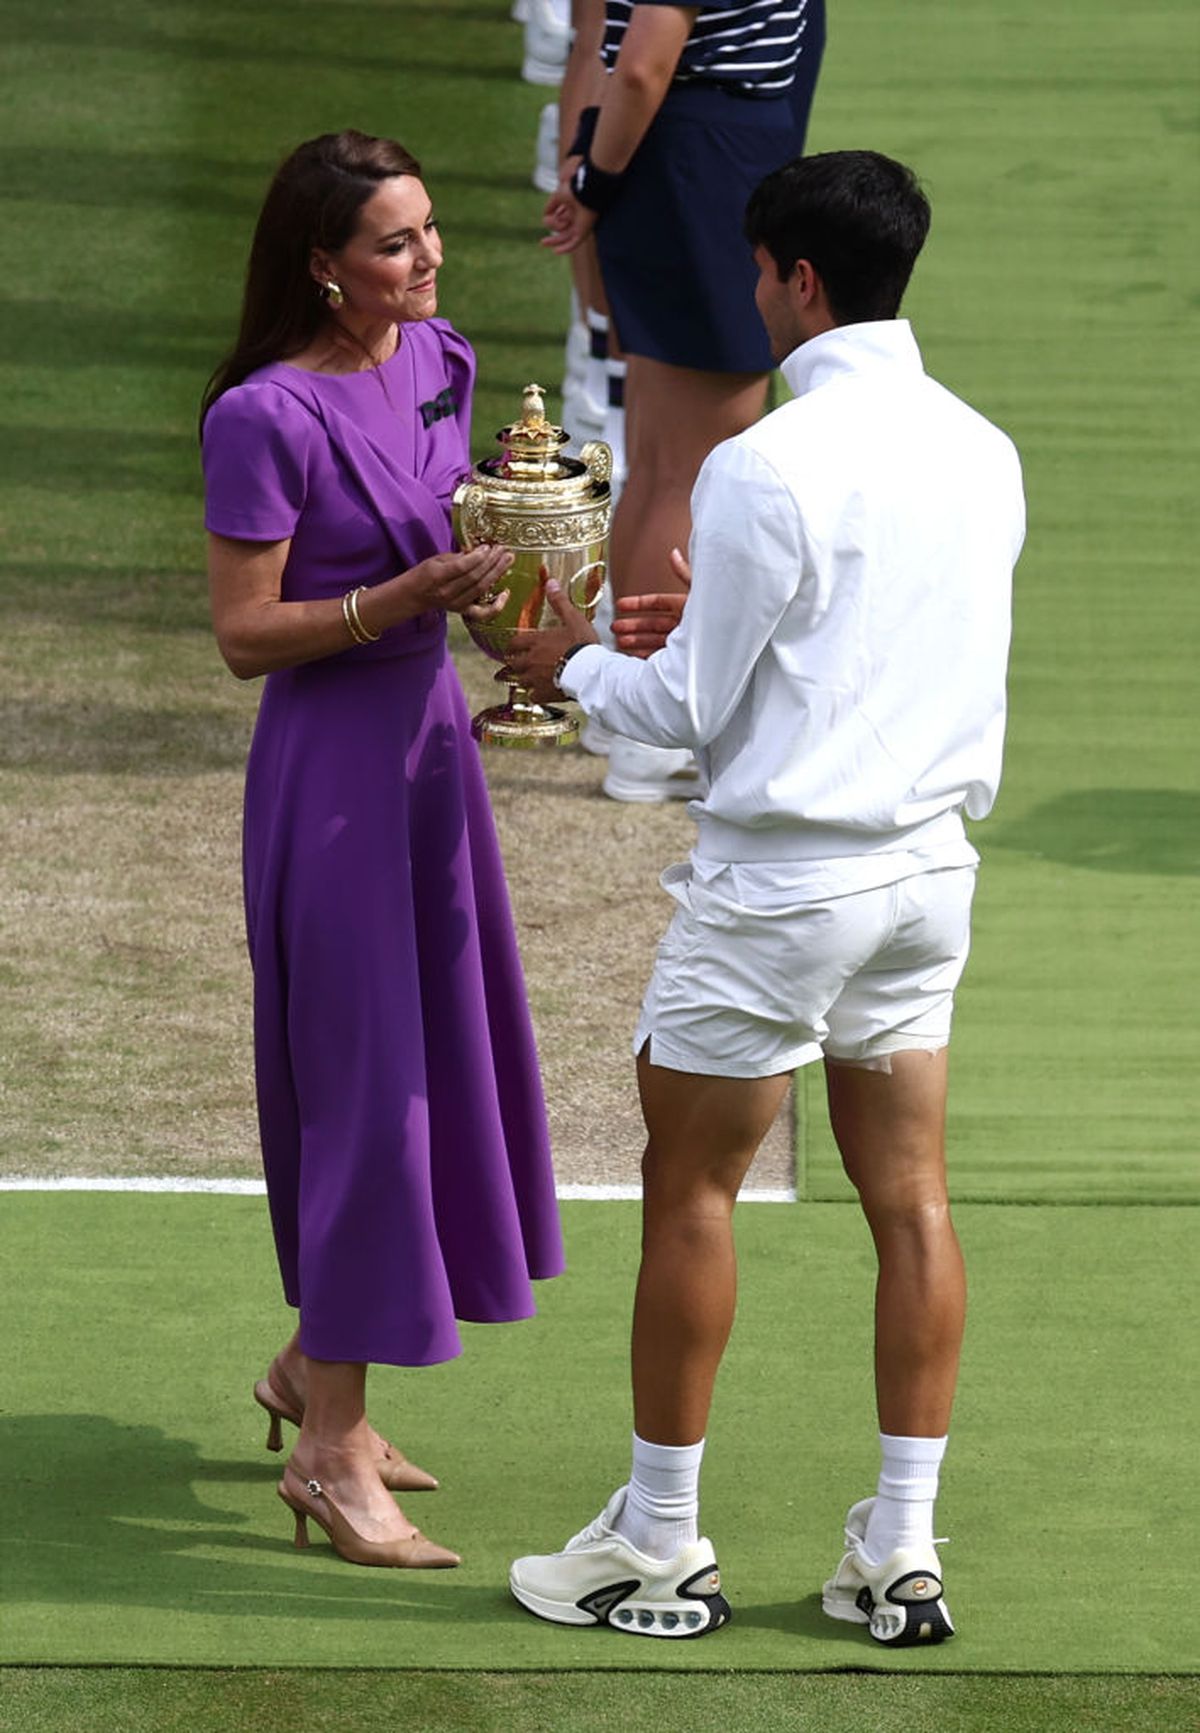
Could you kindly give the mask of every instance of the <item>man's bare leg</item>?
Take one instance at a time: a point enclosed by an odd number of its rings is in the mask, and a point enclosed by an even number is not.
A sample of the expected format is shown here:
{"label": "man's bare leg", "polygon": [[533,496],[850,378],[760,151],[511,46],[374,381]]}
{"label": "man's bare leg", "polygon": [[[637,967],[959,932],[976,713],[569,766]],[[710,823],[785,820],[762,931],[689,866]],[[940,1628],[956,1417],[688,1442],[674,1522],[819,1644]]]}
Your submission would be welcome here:
{"label": "man's bare leg", "polygon": [[890,1074],[827,1061],[826,1074],[831,1121],[846,1172],[857,1190],[876,1248],[879,1263],[875,1312],[875,1370],[880,1431],[892,1435],[941,1437],[948,1431],[965,1320],[966,1290],[963,1260],[951,1218],[946,1180],[944,1134],[947,1086],[947,1052],[904,1052],[892,1055]]}
{"label": "man's bare leg", "polygon": [[748,1080],[682,1073],[652,1065],[645,1049],[638,1059],[638,1081],[648,1138],[643,1164],[643,1243],[633,1322],[632,1360],[635,1430],[643,1440],[670,1446],[692,1445],[704,1437],[716,1373],[732,1326],[736,1296],[736,1268],[731,1214],[741,1182],[787,1091],[791,1074]]}
{"label": "man's bare leg", "polygon": [[[889,1072],[826,1061],[830,1114],[846,1170],[857,1189],[879,1256],[875,1312],[875,1364],[881,1459],[875,1497],[854,1505],[847,1518],[848,1553],[823,1592],[823,1607],[835,1618],[862,1618],[860,1590],[869,1587],[871,1631],[881,1641],[939,1641],[953,1633],[934,1552],[934,1509],[957,1375],[965,1317],[965,1281],[962,1256],[951,1220],[946,1184],[944,1142],[947,1054],[915,1051],[892,1055]],[[891,1572],[895,1583],[911,1584],[914,1607],[896,1608],[894,1588],[883,1580]]]}

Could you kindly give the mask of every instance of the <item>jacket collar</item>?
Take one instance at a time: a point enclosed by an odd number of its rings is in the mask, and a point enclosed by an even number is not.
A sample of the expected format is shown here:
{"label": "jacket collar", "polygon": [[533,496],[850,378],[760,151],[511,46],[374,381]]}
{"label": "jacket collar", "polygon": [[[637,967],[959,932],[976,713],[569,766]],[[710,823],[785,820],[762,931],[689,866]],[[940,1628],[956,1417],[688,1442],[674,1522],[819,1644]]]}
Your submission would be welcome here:
{"label": "jacket collar", "polygon": [[924,373],[923,362],[909,323],[905,318],[843,325],[815,336],[797,347],[780,365],[792,393],[798,397],[840,376],[888,366],[898,367],[910,372]]}

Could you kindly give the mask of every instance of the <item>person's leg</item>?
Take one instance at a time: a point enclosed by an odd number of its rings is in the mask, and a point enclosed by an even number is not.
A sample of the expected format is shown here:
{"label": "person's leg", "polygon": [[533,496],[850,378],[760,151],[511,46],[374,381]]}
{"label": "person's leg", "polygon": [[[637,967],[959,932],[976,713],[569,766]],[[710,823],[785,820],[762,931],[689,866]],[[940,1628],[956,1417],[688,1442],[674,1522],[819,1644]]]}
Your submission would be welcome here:
{"label": "person's leg", "polygon": [[626,356],[626,444],[628,475],[612,526],[609,561],[615,597],[672,590],[680,587],[668,559],[675,545],[686,551],[690,530],[690,495],[700,466],[715,445],[745,429],[760,417],[766,400],[767,375],[716,373],[673,366],[636,355]]}
{"label": "person's leg", "polygon": [[[674,546],[686,551],[690,534],[690,497],[699,468],[714,445],[751,425],[761,415],[767,388],[767,375],[714,373],[668,365],[637,355],[626,356],[625,393],[626,478],[614,514],[610,539],[610,588],[614,602],[631,595],[683,590],[669,559]],[[617,736],[610,739],[604,793],[615,800],[650,803],[691,799],[701,792],[692,755],[685,749],[660,748]]]}
{"label": "person's leg", "polygon": [[945,1171],[944,1129],[947,1086],[947,1049],[905,1052],[892,1055],[890,1073],[837,1062],[825,1064],[831,1121],[845,1169],[857,1191],[874,1241],[879,1263],[875,1312],[875,1370],[880,1429],[886,1434],[943,1437],[948,1429],[965,1318],[966,1288],[962,1256],[951,1218]]}
{"label": "person's leg", "polygon": [[704,1437],[716,1372],[732,1326],[736,1295],[736,1268],[731,1216],[741,1182],[789,1087],[790,1073],[755,1080],[694,1075],[654,1066],[645,1049],[638,1059],[638,1081],[648,1138],[643,1164],[643,1242],[633,1321],[632,1366],[635,1430],[644,1441],[673,1446],[692,1445]]}
{"label": "person's leg", "polygon": [[827,1061],[826,1072],[831,1121],[847,1173],[857,1189],[878,1255],[875,1309],[875,1370],[882,1464],[877,1493],[866,1520],[863,1542],[866,1555],[880,1563],[900,1548],[932,1544],[934,1504],[956,1382],[965,1317],[966,1289],[962,1256],[950,1216],[944,1153],[947,1051],[895,1053],[886,1071]]}
{"label": "person's leg", "polygon": [[649,1138],[644,1159],[643,1252],[635,1305],[632,1358],[635,1428],[632,1475],[599,1515],[558,1553],[518,1558],[510,1570],[510,1589],[521,1603],[540,1616],[566,1625],[602,1622],[633,1635],[695,1637],[720,1628],[729,1618],[713,1548],[697,1534],[699,1467],[715,1375],[733,1322],[736,1276],[731,1216],[740,1183],[788,1087],[790,1073],[760,1080],[739,1080],[674,1072],[653,1065],[643,1050],[637,1071]]}
{"label": "person's leg", "polygon": [[[310,1365],[300,1346],[300,1333],[298,1329],[271,1362],[266,1378],[255,1385],[255,1399],[272,1415],[267,1447],[273,1450],[282,1450],[282,1432],[280,1423],[284,1418],[299,1428],[306,1407]],[[377,1472],[384,1486],[393,1491],[406,1492],[437,1489],[437,1479],[415,1463],[410,1462],[404,1454],[368,1424],[370,1442]]]}
{"label": "person's leg", "polygon": [[365,1539],[375,1541],[406,1537],[416,1532],[382,1482],[379,1470],[379,1438],[367,1421],[365,1403],[366,1365],[325,1361],[305,1357],[306,1390],[302,1424],[289,1465],[302,1479],[313,1479],[325,1485],[353,1529]]}

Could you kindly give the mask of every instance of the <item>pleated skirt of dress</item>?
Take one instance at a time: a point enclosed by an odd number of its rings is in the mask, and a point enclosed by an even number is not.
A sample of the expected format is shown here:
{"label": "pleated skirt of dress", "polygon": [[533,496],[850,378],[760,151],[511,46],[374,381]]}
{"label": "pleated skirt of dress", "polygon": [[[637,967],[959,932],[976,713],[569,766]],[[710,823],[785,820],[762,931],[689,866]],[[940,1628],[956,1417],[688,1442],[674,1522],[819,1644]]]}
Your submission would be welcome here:
{"label": "pleated skirt of dress", "polygon": [[400,656],[358,660],[352,654],[270,676],[264,696],[247,772],[244,843],[247,928],[254,974],[256,1080],[264,1169],[285,1296],[300,1309],[302,1351],[321,1359],[417,1365],[450,1359],[462,1349],[455,1319],[490,1322],[528,1317],[535,1310],[530,1280],[559,1274],[563,1260],[543,1097],[529,1012],[491,809],[459,682],[438,630]]}

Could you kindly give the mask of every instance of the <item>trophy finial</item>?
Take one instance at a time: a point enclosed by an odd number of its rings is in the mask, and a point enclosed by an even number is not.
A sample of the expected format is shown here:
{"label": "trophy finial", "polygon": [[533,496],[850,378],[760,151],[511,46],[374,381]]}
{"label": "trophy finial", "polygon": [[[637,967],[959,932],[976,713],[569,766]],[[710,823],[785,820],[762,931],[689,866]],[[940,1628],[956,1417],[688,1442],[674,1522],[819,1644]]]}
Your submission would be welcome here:
{"label": "trophy finial", "polygon": [[557,453],[570,437],[560,428],[549,421],[545,412],[544,389],[536,383],[530,383],[523,389],[521,418],[499,432],[497,438],[505,449],[506,461],[519,465],[537,464],[542,478],[550,473],[548,466],[555,466]]}
{"label": "trophy finial", "polygon": [[524,388],[522,404],[522,420],[525,430],[532,432],[542,432],[549,427],[545,413],[544,392],[542,387],[534,382]]}

